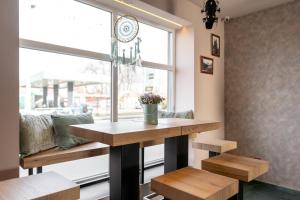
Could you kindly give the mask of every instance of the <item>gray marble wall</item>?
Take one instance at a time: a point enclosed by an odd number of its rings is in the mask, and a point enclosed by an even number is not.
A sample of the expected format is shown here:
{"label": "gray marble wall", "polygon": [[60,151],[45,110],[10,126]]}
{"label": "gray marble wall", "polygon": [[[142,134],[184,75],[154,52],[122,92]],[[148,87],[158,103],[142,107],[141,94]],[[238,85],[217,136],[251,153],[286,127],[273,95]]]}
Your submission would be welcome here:
{"label": "gray marble wall", "polygon": [[270,161],[271,167],[269,173],[261,178],[262,181],[295,189],[300,190],[300,0],[232,20],[230,23],[225,25],[225,117],[226,139],[238,140],[239,148],[235,153],[262,158]]}

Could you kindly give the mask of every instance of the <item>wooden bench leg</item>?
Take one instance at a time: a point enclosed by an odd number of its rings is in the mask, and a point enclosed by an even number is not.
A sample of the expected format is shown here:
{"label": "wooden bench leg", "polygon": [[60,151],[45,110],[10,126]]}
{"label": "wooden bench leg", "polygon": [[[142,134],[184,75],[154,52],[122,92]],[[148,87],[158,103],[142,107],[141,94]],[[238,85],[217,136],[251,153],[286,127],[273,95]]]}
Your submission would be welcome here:
{"label": "wooden bench leg", "polygon": [[37,167],[37,174],[38,174],[42,173],[42,167]]}
{"label": "wooden bench leg", "polygon": [[33,175],[33,168],[29,168],[28,170],[28,174],[29,176]]}
{"label": "wooden bench leg", "polygon": [[140,182],[142,184],[144,184],[144,180],[145,182],[144,177],[145,168],[144,163],[144,150],[145,152],[144,148],[141,148],[140,151],[140,169],[141,167]]}
{"label": "wooden bench leg", "polygon": [[210,151],[209,152],[209,158],[214,157],[219,155],[221,154],[216,152]]}

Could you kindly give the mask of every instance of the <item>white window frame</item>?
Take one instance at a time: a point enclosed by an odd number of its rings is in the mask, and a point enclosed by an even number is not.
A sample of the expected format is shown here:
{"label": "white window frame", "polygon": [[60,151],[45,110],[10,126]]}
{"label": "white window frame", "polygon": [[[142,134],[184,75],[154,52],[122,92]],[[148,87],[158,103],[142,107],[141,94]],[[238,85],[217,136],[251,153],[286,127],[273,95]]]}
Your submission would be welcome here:
{"label": "white window frame", "polygon": [[[146,61],[142,61],[142,65],[143,67],[156,69],[168,71],[168,111],[174,111],[175,99],[175,30],[171,30],[152,23],[150,23],[141,19],[137,19],[140,21],[153,27],[168,31],[169,35],[168,46],[169,46],[168,59],[168,65],[164,64]],[[64,55],[68,55],[104,61],[112,63],[111,56],[108,54],[102,53],[74,48],[41,42],[19,38],[19,47],[21,48],[37,50],[45,52],[55,53]],[[118,121],[118,83],[118,68],[111,66],[111,111],[110,115],[111,121],[115,122]],[[106,11],[110,12],[112,17],[111,24],[112,29],[117,16],[119,12],[105,7],[99,3],[94,1],[88,0],[75,0],[77,1],[97,8]],[[113,29],[112,32],[113,35]]]}

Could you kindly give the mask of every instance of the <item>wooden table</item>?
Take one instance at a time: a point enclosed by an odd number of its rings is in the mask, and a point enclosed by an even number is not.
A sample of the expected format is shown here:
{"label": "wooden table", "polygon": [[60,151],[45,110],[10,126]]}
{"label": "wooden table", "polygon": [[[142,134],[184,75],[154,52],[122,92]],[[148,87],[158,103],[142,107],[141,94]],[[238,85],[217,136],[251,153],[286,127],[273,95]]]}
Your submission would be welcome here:
{"label": "wooden table", "polygon": [[139,144],[142,142],[160,139],[165,139],[165,173],[179,169],[188,166],[188,135],[191,134],[214,130],[222,127],[222,122],[217,122],[201,121],[186,119],[160,119],[157,125],[148,125],[143,122],[143,120],[126,120],[119,122],[103,122],[95,124],[77,125],[71,126],[72,135],[73,134],[80,137],[110,145],[110,200],[139,200]]}

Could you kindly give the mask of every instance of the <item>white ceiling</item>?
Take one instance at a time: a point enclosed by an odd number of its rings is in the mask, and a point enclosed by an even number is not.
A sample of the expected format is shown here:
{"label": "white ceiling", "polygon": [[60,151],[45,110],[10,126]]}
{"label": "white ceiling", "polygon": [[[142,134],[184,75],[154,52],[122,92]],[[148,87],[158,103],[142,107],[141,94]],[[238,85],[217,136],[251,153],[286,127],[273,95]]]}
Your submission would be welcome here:
{"label": "white ceiling", "polygon": [[[269,8],[282,4],[293,1],[294,0],[219,0],[221,9],[221,15],[222,17],[226,16],[230,16],[232,18],[243,16],[248,14],[251,13]],[[189,0],[196,4],[201,6],[202,7],[204,0]]]}

